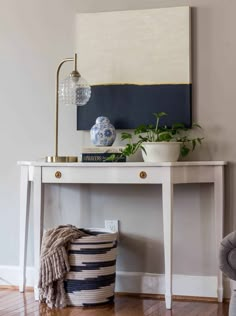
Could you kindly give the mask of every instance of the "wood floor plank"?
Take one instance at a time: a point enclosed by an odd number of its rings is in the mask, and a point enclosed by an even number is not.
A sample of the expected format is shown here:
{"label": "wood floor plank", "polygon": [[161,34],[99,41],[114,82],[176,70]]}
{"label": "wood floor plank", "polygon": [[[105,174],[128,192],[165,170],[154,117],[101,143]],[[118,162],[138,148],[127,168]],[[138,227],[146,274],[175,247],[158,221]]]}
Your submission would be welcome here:
{"label": "wood floor plank", "polygon": [[34,297],[31,297],[29,300],[25,301],[25,304],[20,306],[15,306],[11,309],[7,311],[9,316],[13,316],[16,312],[19,313],[23,313],[27,314],[31,312],[39,311],[39,305],[36,301],[35,303]]}
{"label": "wood floor plank", "polygon": [[5,315],[6,312],[10,315],[20,311],[22,309],[24,309],[31,303],[35,304],[34,297],[30,293],[22,294],[15,291],[14,292],[3,300],[0,300],[0,316]]}
{"label": "wood floor plank", "polygon": [[44,304],[40,304],[34,300],[34,296],[33,292],[20,293],[17,291],[6,289],[0,289],[0,316],[228,316],[228,303],[219,304],[215,302],[210,302],[174,301],[172,310],[166,310],[165,303],[163,299],[148,298],[131,296],[116,296],[114,304],[105,305],[101,306],[88,308],[78,307],[67,307],[63,309],[50,309]]}

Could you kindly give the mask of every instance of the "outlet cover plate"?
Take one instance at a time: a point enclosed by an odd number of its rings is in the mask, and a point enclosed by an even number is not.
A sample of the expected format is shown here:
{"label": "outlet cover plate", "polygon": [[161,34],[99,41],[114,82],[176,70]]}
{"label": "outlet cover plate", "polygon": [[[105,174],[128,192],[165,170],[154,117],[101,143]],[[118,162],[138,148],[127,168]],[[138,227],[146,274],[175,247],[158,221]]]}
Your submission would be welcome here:
{"label": "outlet cover plate", "polygon": [[113,232],[117,232],[118,234],[119,230],[119,220],[105,220],[105,228],[111,230]]}

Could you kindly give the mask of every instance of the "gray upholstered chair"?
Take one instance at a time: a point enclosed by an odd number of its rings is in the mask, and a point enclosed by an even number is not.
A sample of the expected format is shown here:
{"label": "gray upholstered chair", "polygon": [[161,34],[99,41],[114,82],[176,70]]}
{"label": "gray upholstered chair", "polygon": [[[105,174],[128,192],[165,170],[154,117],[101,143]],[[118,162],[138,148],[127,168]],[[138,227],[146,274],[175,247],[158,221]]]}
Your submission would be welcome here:
{"label": "gray upholstered chair", "polygon": [[[226,236],[222,241],[221,244],[219,251],[219,254],[220,268],[224,274],[232,280],[236,280],[236,231],[235,231]],[[229,312],[229,316],[236,316],[236,291],[235,287],[232,291],[232,293],[230,301]]]}

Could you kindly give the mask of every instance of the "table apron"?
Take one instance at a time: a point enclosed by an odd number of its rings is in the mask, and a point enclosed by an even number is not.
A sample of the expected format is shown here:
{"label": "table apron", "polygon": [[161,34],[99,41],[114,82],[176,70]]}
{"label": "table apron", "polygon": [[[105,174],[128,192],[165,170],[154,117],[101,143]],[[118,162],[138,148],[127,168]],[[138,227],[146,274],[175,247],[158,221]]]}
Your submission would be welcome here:
{"label": "table apron", "polygon": [[52,167],[48,168],[46,167],[42,167],[42,183],[96,183],[131,184],[155,184],[162,183],[166,177],[166,168],[151,168],[134,167],[129,169],[125,168],[115,167],[109,168],[105,167],[80,168],[72,167]]}

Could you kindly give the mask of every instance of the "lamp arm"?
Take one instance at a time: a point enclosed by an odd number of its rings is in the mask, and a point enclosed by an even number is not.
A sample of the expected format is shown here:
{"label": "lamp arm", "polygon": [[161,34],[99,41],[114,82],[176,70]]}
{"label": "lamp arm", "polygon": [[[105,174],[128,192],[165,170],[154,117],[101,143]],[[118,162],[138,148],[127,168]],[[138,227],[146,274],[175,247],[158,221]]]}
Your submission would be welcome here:
{"label": "lamp arm", "polygon": [[[67,62],[74,62],[74,70],[70,73],[70,77],[68,79],[73,82],[72,85],[75,85],[76,90],[73,92],[77,92],[77,87],[78,89],[77,85],[79,85],[80,74],[77,69],[77,53],[76,55],[75,53],[74,58],[67,58],[62,60],[58,66],[56,74],[56,96],[55,100],[56,105],[55,114],[55,155],[53,156],[46,156],[45,158],[46,162],[77,162],[79,157],[75,156],[58,156],[58,136],[59,114],[59,83],[60,71],[63,64]],[[87,99],[81,101],[82,105],[86,104],[91,94],[91,88],[88,86],[89,89]],[[69,91],[65,91],[66,93]]]}
{"label": "lamp arm", "polygon": [[67,58],[63,60],[62,60],[59,65],[57,69],[56,78],[56,101],[55,118],[55,157],[58,157],[58,125],[59,117],[58,119],[59,113],[58,109],[59,107],[59,80],[60,70],[63,64],[67,62],[70,62],[76,60],[73,58]]}

